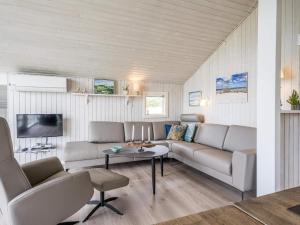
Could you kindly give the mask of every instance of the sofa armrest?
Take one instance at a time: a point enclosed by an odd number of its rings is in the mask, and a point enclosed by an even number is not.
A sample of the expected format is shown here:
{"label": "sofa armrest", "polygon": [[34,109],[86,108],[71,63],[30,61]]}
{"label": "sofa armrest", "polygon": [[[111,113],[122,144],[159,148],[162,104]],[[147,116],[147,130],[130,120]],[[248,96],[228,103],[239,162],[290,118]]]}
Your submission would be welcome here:
{"label": "sofa armrest", "polygon": [[233,186],[243,192],[253,190],[255,187],[256,181],[256,149],[248,149],[250,150],[236,151],[233,152],[232,165],[232,170]]}
{"label": "sofa armrest", "polygon": [[34,186],[44,181],[44,180],[57,173],[64,170],[64,169],[60,161],[57,157],[51,157],[44,159],[38,160],[22,165],[22,168],[32,186]]}
{"label": "sofa armrest", "polygon": [[35,225],[50,225],[57,224],[68,218],[86,204],[91,198],[93,194],[93,188],[91,182],[89,173],[86,171],[82,171],[54,179],[30,189],[19,195],[9,202],[8,207],[9,216],[11,224],[18,225],[26,224]]}

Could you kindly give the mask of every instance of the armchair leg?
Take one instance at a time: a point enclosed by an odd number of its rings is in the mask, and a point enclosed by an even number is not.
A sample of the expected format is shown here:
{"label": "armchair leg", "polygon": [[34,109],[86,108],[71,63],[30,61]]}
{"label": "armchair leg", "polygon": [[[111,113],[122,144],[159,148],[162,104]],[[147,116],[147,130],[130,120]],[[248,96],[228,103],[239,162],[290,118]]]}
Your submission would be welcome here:
{"label": "armchair leg", "polygon": [[96,204],[96,206],[94,208],[83,221],[84,222],[85,222],[101,207],[106,207],[110,209],[114,212],[120,215],[123,215],[122,211],[121,213],[118,209],[107,203],[113,201],[117,199],[117,197],[113,197],[106,199],[104,199],[104,192],[100,192],[100,201],[96,201],[94,200],[89,202],[88,204]]}
{"label": "armchair leg", "polygon": [[106,205],[103,205],[110,209],[114,212],[120,215],[122,215],[124,214],[117,209],[111,205],[107,203],[104,204]]}

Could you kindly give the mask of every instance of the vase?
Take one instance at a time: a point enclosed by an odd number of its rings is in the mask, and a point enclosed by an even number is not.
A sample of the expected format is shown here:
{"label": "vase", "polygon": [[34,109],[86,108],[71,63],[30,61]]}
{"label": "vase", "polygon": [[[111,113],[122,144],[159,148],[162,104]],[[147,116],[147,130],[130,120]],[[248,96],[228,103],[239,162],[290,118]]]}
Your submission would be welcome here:
{"label": "vase", "polygon": [[300,110],[300,105],[291,105],[291,110]]}

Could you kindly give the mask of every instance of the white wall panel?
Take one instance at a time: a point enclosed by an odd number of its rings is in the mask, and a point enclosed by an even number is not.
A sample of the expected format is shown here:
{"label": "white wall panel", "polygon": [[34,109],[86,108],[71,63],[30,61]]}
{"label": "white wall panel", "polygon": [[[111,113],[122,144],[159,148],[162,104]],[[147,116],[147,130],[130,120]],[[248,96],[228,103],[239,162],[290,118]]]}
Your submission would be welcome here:
{"label": "white wall panel", "polygon": [[[49,155],[57,155],[61,158],[64,145],[67,141],[83,141],[88,139],[88,122],[93,120],[110,121],[139,121],[144,120],[142,113],[143,100],[142,97],[134,98],[133,102],[127,105],[124,97],[104,97],[96,96],[90,98],[89,104],[86,104],[85,97],[71,94],[71,92],[65,93],[26,92],[16,92],[12,86],[8,90],[8,118],[11,129],[14,144],[15,148],[22,147],[30,147],[35,143],[45,141],[40,138],[24,139],[18,139],[16,136],[16,114],[21,113],[62,113],[64,118],[64,137],[49,138],[49,142],[58,145],[58,149]],[[167,91],[169,94],[169,117],[162,120],[178,120],[182,110],[182,85],[177,83],[151,82],[144,82],[144,91]],[[85,88],[91,92],[93,87],[93,79],[87,78],[70,78],[71,82],[71,91],[75,91],[78,87],[81,89]],[[36,155],[28,154],[26,158],[23,153],[15,156],[22,162],[36,159]],[[120,91],[125,81],[118,81],[118,90]],[[49,154],[39,155],[37,158],[48,156]]]}
{"label": "white wall panel", "polygon": [[[290,105],[286,102],[293,89],[300,91],[299,85],[300,79],[299,73],[300,51],[300,46],[297,46],[297,36],[300,32],[300,0],[284,0],[282,13],[283,17],[282,24],[282,70],[284,77],[281,81],[281,95],[282,109],[290,109]],[[280,166],[279,170],[277,188],[280,189],[292,188],[300,185],[300,150],[299,146],[300,140],[300,114],[295,112],[291,113],[281,113],[281,152],[278,154],[281,156],[279,162]]]}
{"label": "white wall panel", "polygon": [[[189,80],[187,80],[184,86],[184,113],[204,113],[207,122],[227,124],[235,124],[251,126],[256,126],[256,65],[257,43],[257,10],[255,10],[235,31],[231,33],[222,45],[215,51]],[[248,88],[249,91],[247,103],[228,103],[224,104],[216,102],[216,92],[215,88],[216,77],[219,75],[224,75],[228,76],[235,73],[239,73],[242,72],[248,72],[249,85]],[[209,106],[205,107],[189,107],[188,102],[188,92],[199,90],[203,92],[203,96],[209,98]]]}
{"label": "white wall panel", "polygon": [[281,131],[282,135],[281,142],[280,162],[279,177],[277,185],[277,189],[285,189],[300,186],[300,155],[299,148],[300,120],[300,116],[299,112],[297,113],[281,113]]}

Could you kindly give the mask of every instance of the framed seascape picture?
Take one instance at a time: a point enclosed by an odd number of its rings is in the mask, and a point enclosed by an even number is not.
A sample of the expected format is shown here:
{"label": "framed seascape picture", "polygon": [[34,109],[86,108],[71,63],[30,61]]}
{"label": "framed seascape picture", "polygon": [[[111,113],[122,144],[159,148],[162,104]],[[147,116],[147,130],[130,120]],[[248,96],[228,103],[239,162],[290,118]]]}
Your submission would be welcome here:
{"label": "framed seascape picture", "polygon": [[247,102],[248,98],[248,74],[249,73],[245,72],[244,73],[234,74],[228,77],[224,76],[220,76],[216,78],[216,95],[218,102],[223,103],[240,103]]}
{"label": "framed seascape picture", "polygon": [[202,97],[202,92],[200,91],[195,91],[193,92],[189,92],[189,106],[193,106],[192,107],[196,106],[200,106],[200,102]]}
{"label": "framed seascape picture", "polygon": [[113,80],[99,79],[95,79],[94,82],[94,93],[97,94],[115,94],[115,81]]}

